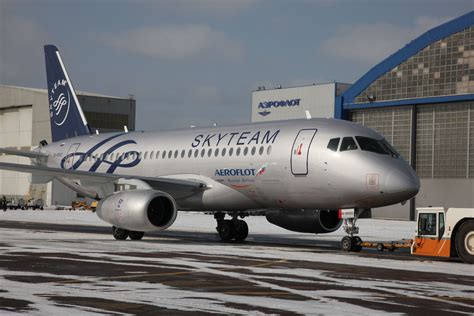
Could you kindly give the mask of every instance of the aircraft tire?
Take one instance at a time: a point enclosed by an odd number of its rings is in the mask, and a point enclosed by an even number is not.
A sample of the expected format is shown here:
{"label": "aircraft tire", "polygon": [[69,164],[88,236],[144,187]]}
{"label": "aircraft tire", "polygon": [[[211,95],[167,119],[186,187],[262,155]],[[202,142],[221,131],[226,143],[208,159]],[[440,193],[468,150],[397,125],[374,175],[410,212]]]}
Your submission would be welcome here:
{"label": "aircraft tire", "polygon": [[235,234],[235,229],[232,221],[230,220],[224,220],[219,224],[218,228],[218,232],[220,237],[222,241],[229,241],[234,238]]}
{"label": "aircraft tire", "polygon": [[474,264],[474,220],[470,220],[463,223],[460,227],[456,235],[455,244],[456,242],[456,250],[461,260],[466,263]]}
{"label": "aircraft tire", "polygon": [[353,240],[350,236],[346,236],[342,238],[341,243],[341,249],[344,251],[349,252],[353,250]]}
{"label": "aircraft tire", "polygon": [[352,238],[353,245],[352,246],[352,251],[356,252],[360,252],[362,250],[362,246],[360,244],[362,243],[362,239],[358,236],[356,236]]}
{"label": "aircraft tire", "polygon": [[141,240],[143,238],[144,234],[144,232],[132,231],[130,231],[129,234],[129,238],[132,240]]}
{"label": "aircraft tire", "polygon": [[234,237],[236,241],[240,242],[243,241],[247,238],[249,230],[246,222],[242,220],[238,220],[235,222],[234,223],[235,237]]}
{"label": "aircraft tire", "polygon": [[129,235],[129,231],[124,229],[122,229],[114,226],[112,227],[113,233],[113,235],[116,240],[126,240]]}

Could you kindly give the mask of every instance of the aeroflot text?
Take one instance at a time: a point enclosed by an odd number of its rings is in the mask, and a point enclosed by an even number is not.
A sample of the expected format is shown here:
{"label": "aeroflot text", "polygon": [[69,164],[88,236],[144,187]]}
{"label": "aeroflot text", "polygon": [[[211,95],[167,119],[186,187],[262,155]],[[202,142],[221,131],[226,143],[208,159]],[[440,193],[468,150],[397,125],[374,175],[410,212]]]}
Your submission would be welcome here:
{"label": "aeroflot text", "polygon": [[216,169],[215,172],[215,176],[255,176],[255,169]]}
{"label": "aeroflot text", "polygon": [[262,144],[273,144],[275,141],[280,131],[281,130],[272,131],[268,130],[266,131],[262,131],[252,132],[248,131],[242,132],[222,133],[214,134],[202,135],[204,134],[197,135],[191,145],[193,147],[217,146],[222,145],[222,146],[239,145]]}
{"label": "aeroflot text", "polygon": [[258,106],[259,109],[267,109],[273,107],[285,107],[290,106],[288,107],[299,106],[300,104],[300,100],[302,99],[293,99],[291,100],[271,101],[264,102],[260,102]]}

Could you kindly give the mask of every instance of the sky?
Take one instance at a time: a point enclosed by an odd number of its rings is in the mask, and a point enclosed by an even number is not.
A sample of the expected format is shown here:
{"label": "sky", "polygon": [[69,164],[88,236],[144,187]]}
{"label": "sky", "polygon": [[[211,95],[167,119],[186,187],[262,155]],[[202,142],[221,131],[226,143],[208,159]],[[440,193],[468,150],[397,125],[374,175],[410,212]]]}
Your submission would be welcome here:
{"label": "sky", "polygon": [[209,126],[251,122],[251,92],[261,85],[272,88],[278,85],[285,87],[335,81],[353,83],[375,65],[432,27],[474,10],[474,0],[427,0],[375,1],[323,0],[319,1],[301,0],[168,0],[164,1],[84,0],[0,0],[0,84],[40,88],[46,88],[43,44],[53,44],[58,47],[75,89],[120,97],[135,96],[137,108],[137,130],[154,130],[180,128],[190,126]]}

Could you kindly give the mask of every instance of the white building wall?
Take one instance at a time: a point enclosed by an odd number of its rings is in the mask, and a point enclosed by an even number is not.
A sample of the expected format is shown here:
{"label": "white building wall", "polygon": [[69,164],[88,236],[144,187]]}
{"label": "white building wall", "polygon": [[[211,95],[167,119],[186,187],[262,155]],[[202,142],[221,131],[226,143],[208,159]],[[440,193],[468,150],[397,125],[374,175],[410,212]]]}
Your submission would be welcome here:
{"label": "white building wall", "polygon": [[[0,85],[0,147],[10,147],[15,149],[30,150],[38,146],[41,139],[51,143],[51,132],[47,91],[42,89],[26,88]],[[15,198],[19,196],[44,199],[47,206],[55,203],[63,205],[70,205],[72,200],[76,200],[76,193],[56,181],[45,184],[30,184],[30,175],[28,174],[0,170],[0,197],[4,195]],[[87,93],[82,93],[78,96],[84,101],[92,103],[86,107],[93,111],[111,113],[131,114],[129,129],[133,130],[135,125],[135,101],[126,99],[96,95],[92,97]],[[30,164],[30,159],[22,157],[0,154],[0,162],[6,162],[26,164]],[[96,102],[91,102],[91,98]]]}
{"label": "white building wall", "polygon": [[297,87],[279,89],[252,91],[252,122],[272,121],[277,120],[299,119],[307,117],[305,111],[309,111],[312,117],[334,117],[334,113],[335,97],[344,91],[350,85],[337,83],[330,83],[316,85]]}

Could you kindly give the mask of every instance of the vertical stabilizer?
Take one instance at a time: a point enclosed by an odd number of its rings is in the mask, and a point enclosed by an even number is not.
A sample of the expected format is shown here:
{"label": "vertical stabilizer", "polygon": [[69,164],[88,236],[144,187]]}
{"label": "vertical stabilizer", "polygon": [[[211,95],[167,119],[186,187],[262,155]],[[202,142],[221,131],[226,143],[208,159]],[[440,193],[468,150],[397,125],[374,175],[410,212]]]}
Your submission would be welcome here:
{"label": "vertical stabilizer", "polygon": [[69,77],[63,63],[57,47],[53,45],[45,45],[44,47],[47,77],[49,107],[52,136],[52,141],[55,142],[65,139],[78,136],[91,134],[89,127]]}

